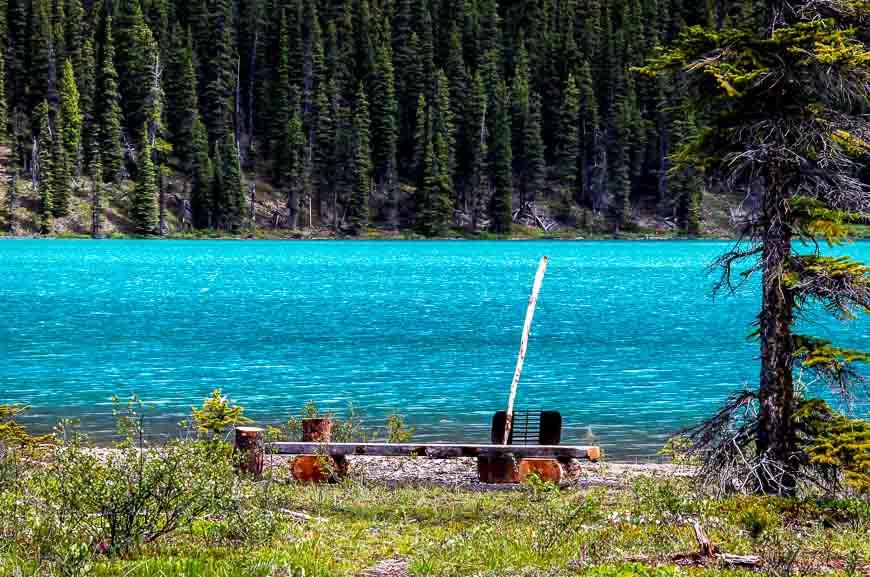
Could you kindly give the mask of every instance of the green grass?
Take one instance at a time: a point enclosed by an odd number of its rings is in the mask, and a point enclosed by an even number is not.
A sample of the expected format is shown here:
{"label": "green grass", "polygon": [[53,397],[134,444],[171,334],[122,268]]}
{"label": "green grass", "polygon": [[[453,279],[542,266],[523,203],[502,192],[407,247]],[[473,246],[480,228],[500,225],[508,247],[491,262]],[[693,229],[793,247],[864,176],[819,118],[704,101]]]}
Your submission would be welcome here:
{"label": "green grass", "polygon": [[[673,575],[740,575],[711,561],[702,573],[674,567],[678,559],[697,550],[692,530],[683,519],[697,517],[724,553],[761,555],[766,573],[783,576],[785,570],[811,574],[859,575],[870,563],[870,503],[856,499],[841,501],[800,501],[772,498],[738,497],[719,500],[697,493],[683,481],[639,481],[619,487],[569,488],[560,490],[539,484],[511,491],[475,491],[440,487],[386,486],[353,480],[336,485],[302,485],[283,481],[261,484],[245,482],[240,490],[250,495],[250,509],[237,513],[215,512],[186,528],[145,546],[120,560],[96,556],[83,574],[98,576],[332,576],[356,574],[386,559],[403,559],[412,575],[466,576],[473,575],[638,575],[654,577]],[[0,575],[50,575],[51,560],[41,559],[33,544],[32,527],[12,534],[7,522],[0,551]],[[298,521],[280,511],[303,512],[326,520]],[[7,501],[2,508],[15,507]]]}

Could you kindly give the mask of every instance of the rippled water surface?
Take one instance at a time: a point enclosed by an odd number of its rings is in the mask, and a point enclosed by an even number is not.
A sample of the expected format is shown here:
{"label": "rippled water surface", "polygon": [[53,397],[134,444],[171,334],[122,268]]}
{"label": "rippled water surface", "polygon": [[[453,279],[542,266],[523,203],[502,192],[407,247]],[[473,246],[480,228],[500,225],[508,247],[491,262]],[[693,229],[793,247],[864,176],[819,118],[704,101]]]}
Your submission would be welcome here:
{"label": "rippled water surface", "polygon": [[[590,429],[613,456],[652,455],[668,434],[710,412],[727,394],[756,378],[755,347],[746,334],[756,309],[757,283],[731,297],[712,300],[705,266],[728,245],[714,242],[382,242],[70,241],[0,240],[0,401],[33,404],[33,424],[47,428],[60,416],[81,417],[83,428],[102,432],[111,426],[110,395],[135,393],[156,404],[157,418],[173,423],[218,386],[243,403],[259,422],[279,421],[310,399],[341,413],[351,401],[374,420],[399,409],[417,429],[417,438],[486,440],[490,415],[505,404],[529,293],[539,257],[546,254],[552,259],[540,295],[517,405],[561,410],[566,422],[565,440],[582,440]],[[812,330],[853,346],[870,348],[867,321],[848,325],[826,321]],[[849,246],[849,252],[870,261],[870,244]]]}

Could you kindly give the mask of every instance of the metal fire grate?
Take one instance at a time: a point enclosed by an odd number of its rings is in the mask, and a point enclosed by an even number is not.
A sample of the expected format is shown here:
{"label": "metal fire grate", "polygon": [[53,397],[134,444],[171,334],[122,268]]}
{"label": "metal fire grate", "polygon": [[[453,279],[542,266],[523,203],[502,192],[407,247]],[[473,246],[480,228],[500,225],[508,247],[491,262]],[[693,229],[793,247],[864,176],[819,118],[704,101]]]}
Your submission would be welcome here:
{"label": "metal fire grate", "polygon": [[[560,413],[553,411],[543,411],[539,409],[521,409],[514,412],[509,445],[556,445],[560,444],[562,419]],[[495,444],[501,444],[504,431],[506,416],[506,411],[499,411],[494,416],[492,425],[491,442]]]}

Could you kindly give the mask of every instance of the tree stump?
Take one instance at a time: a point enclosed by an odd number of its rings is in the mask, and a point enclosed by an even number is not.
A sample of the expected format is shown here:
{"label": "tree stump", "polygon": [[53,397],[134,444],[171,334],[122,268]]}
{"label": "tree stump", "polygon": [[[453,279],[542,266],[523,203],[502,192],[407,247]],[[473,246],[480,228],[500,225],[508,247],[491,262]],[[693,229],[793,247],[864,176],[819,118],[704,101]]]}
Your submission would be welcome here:
{"label": "tree stump", "polygon": [[[335,482],[346,475],[348,467],[346,456],[337,456],[331,457],[327,455],[308,454],[296,456],[291,465],[291,470],[294,479],[301,482],[318,483]],[[331,440],[332,422],[329,418],[310,418],[302,420],[302,441],[307,442],[328,444]]]}
{"label": "tree stump", "polygon": [[511,455],[500,455],[496,456],[481,456],[477,458],[479,480],[483,483],[496,484],[500,484],[515,483],[519,482],[519,470],[516,459]]}
{"label": "tree stump", "polygon": [[291,467],[292,476],[297,481],[305,483],[332,483],[337,482],[347,474],[347,463],[345,457],[332,457],[324,455],[300,455],[294,458]]}
{"label": "tree stump", "polygon": [[249,475],[256,479],[262,478],[264,459],[264,429],[256,427],[237,427],[235,430],[235,441],[234,452],[237,453],[237,467],[241,473]]}
{"label": "tree stump", "polygon": [[327,418],[308,418],[302,420],[302,442],[316,442],[327,443],[331,442],[332,421]]}
{"label": "tree stump", "polygon": [[531,475],[535,475],[541,480],[557,484],[561,483],[563,476],[563,468],[557,459],[547,458],[522,458],[519,463],[519,478],[520,482],[526,481]]}

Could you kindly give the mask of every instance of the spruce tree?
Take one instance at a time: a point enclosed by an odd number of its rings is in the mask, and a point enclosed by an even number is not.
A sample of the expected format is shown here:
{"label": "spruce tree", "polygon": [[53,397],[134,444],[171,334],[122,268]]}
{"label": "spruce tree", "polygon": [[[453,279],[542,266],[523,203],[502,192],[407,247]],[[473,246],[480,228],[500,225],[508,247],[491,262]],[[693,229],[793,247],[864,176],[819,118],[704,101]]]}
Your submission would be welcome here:
{"label": "spruce tree", "polygon": [[104,198],[102,192],[103,187],[102,180],[102,170],[98,152],[93,154],[92,161],[88,164],[89,174],[91,178],[91,237],[97,239],[103,237],[103,228],[105,211]]}
{"label": "spruce tree", "polygon": [[336,93],[334,97],[337,104],[335,109],[334,182],[332,205],[333,205],[333,223],[335,232],[340,232],[343,224],[342,215],[346,215],[354,187],[354,176],[355,156],[353,122],[353,109],[350,102],[346,101]]}
{"label": "spruce tree", "polygon": [[582,206],[588,207],[592,205],[595,186],[594,180],[598,149],[601,145],[599,111],[594,86],[594,82],[589,61],[585,60],[581,67],[578,79],[579,97],[579,161],[580,165],[579,180],[579,201]]}
{"label": "spruce tree", "polygon": [[127,134],[132,136],[137,145],[145,135],[140,130],[147,124],[146,111],[153,72],[152,67],[157,49],[151,31],[146,23],[138,0],[122,0],[119,6],[117,19],[113,21],[114,27],[115,64],[118,74],[118,89],[124,125]]}
{"label": "spruce tree", "polygon": [[53,214],[57,217],[66,216],[69,212],[70,198],[71,194],[70,187],[71,176],[76,166],[79,155],[81,138],[81,117],[79,109],[79,97],[71,62],[67,60],[64,66],[64,72],[59,85],[60,105],[57,115],[56,132],[53,139],[53,161],[55,173],[55,188],[53,202]]}
{"label": "spruce tree", "polygon": [[47,101],[43,100],[33,111],[33,121],[40,127],[36,141],[36,148],[33,152],[33,164],[32,168],[34,181],[37,185],[40,199],[40,232],[44,234],[51,233],[53,229],[54,194],[55,188],[54,158],[52,153],[54,145],[54,136],[50,121],[50,111]]}
{"label": "spruce tree", "polygon": [[[4,44],[9,53],[8,68],[8,82],[7,89],[10,99],[10,115],[17,109],[25,113],[31,109],[30,102],[27,97],[27,88],[30,77],[29,59],[30,55],[30,32],[28,24],[28,13],[32,4],[26,0],[8,0],[7,38]],[[24,159],[22,155],[18,159],[18,165],[23,164]]]}
{"label": "spruce tree", "polygon": [[737,18],[733,27],[716,30],[691,27],[673,46],[642,72],[668,75],[681,70],[691,88],[693,110],[706,116],[707,127],[698,138],[687,141],[675,158],[691,164],[701,162],[729,188],[758,190],[759,204],[743,228],[743,239],[716,261],[723,273],[718,288],[729,290],[738,279],[757,272],[760,276],[761,308],[755,333],[761,350],[758,387],[744,392],[691,434],[698,455],[705,455],[708,477],[722,482],[723,489],[794,495],[805,478],[814,486],[820,475],[806,449],[806,421],[831,416],[819,413],[820,400],[800,398],[815,392],[800,381],[824,384],[837,392],[865,392],[854,363],[870,359],[867,353],[834,347],[829,341],[796,333],[808,313],[825,311],[846,320],[870,309],[870,281],[866,267],[846,257],[820,254],[818,243],[836,244],[846,239],[849,223],[868,218],[866,185],[852,177],[856,159],[867,155],[870,124],[855,107],[856,100],[866,101],[870,50],[856,32],[870,16],[866,2],[828,3],[784,0],[766,3],[765,19]]}
{"label": "spruce tree", "polygon": [[580,160],[579,156],[580,138],[580,94],[574,74],[569,74],[562,93],[562,101],[560,111],[559,135],[556,153],[556,173],[559,178],[561,186],[567,191],[566,198],[572,201],[578,194]]}
{"label": "spruce tree", "polygon": [[515,57],[516,62],[513,72],[513,78],[510,90],[512,123],[512,146],[514,154],[514,172],[519,177],[523,172],[524,152],[523,147],[525,122],[528,116],[530,101],[530,91],[528,61],[524,41],[518,47]]}
{"label": "spruce tree", "polygon": [[372,93],[371,114],[373,174],[378,194],[383,198],[384,208],[384,217],[388,225],[392,227],[396,226],[396,203],[397,187],[396,160],[399,131],[398,123],[399,119],[394,80],[394,72],[391,47],[388,38],[380,42],[377,48],[377,58]]}
{"label": "spruce tree", "polygon": [[215,0],[211,16],[211,38],[208,44],[209,49],[205,69],[206,82],[203,94],[203,116],[211,141],[218,142],[225,140],[227,134],[232,134],[233,96],[235,81],[236,63],[233,36],[233,18],[232,3],[228,0]]}
{"label": "spruce tree", "polygon": [[545,147],[542,132],[542,116],[540,98],[535,92],[530,98],[530,103],[527,117],[524,123],[523,148],[525,157],[522,177],[523,184],[524,200],[533,202],[542,195],[546,178],[546,170]]}
{"label": "spruce tree", "polygon": [[193,132],[195,119],[199,116],[197,92],[197,80],[195,71],[193,41],[190,29],[186,33],[177,35],[167,65],[168,73],[165,77],[166,97],[166,118],[171,142],[184,170],[190,175],[198,151]]}
{"label": "spruce tree", "polygon": [[[435,151],[439,173],[439,184],[442,188],[440,194],[445,195],[449,201],[453,191],[453,182],[455,139],[455,126],[451,103],[448,77],[442,69],[436,75],[433,105],[431,109],[432,115],[432,128],[435,140]],[[438,218],[439,222],[444,221],[445,215],[439,213]],[[452,212],[452,207],[438,209]],[[449,219],[449,213],[445,218]],[[442,199],[439,203],[444,204]]]}
{"label": "spruce tree", "polygon": [[51,42],[52,58],[55,62],[54,66],[59,69],[60,68],[66,54],[65,33],[65,8],[63,0],[50,0],[51,22]]}
{"label": "spruce tree", "polygon": [[313,147],[315,143],[313,141],[314,125],[316,121],[316,108],[317,92],[320,86],[326,82],[325,73],[325,58],[321,26],[319,20],[316,0],[306,0],[305,5],[305,18],[304,31],[305,35],[303,77],[303,123],[308,135],[309,147]]}
{"label": "spruce tree", "polygon": [[[317,114],[317,123],[315,129],[315,142],[314,177],[315,187],[319,192],[321,203],[332,196],[335,185],[335,151],[336,135],[335,131],[336,113],[336,102],[331,96],[333,89],[330,83],[318,86],[316,102]],[[320,205],[317,210],[322,213]]]}
{"label": "spruce tree", "polygon": [[619,97],[615,103],[611,115],[613,126],[612,146],[608,156],[611,163],[609,187],[613,196],[612,217],[614,224],[614,231],[617,235],[631,220],[631,195],[632,191],[631,180],[631,115],[630,104],[627,97]]}
{"label": "spruce tree", "polygon": [[121,111],[117,89],[117,74],[114,64],[114,53],[111,16],[107,16],[104,28],[105,34],[103,44],[99,80],[99,110],[98,114],[100,151],[104,182],[117,182],[121,177],[123,170],[123,154],[121,140]]}
{"label": "spruce tree", "polygon": [[217,227],[227,231],[235,233],[240,230],[244,216],[245,206],[238,149],[233,132],[226,132],[222,141],[215,146],[213,165],[212,195],[211,202],[213,207],[212,211]]}
{"label": "spruce tree", "polygon": [[421,95],[418,104],[418,119],[416,133],[417,142],[415,155],[418,163],[418,184],[415,219],[417,231],[427,236],[440,236],[448,233],[453,210],[452,194],[453,136],[453,122],[449,99],[449,89],[446,73],[439,71],[435,83],[435,93],[433,102],[428,105],[425,97]]}
{"label": "spruce tree", "polygon": [[487,100],[484,85],[479,73],[475,73],[471,80],[465,116],[465,133],[467,137],[464,153],[466,178],[468,183],[464,192],[462,209],[470,218],[471,230],[476,230],[488,213],[490,182],[488,167],[489,152],[488,148],[486,119],[487,113]]}
{"label": "spruce tree", "polygon": [[421,68],[420,69],[423,81],[429,85],[430,89],[426,91],[427,99],[431,99],[432,95],[431,91],[433,86],[432,82],[435,78],[437,72],[435,63],[433,26],[431,8],[429,0],[415,0],[415,13],[414,17],[417,24],[416,33],[418,41],[417,53]]}
{"label": "spruce tree", "polygon": [[191,187],[191,206],[193,226],[198,229],[205,229],[214,227],[212,193],[213,169],[209,151],[207,131],[198,112],[194,113],[191,131],[191,174],[192,178]]}
{"label": "spruce tree", "polygon": [[421,173],[420,184],[417,191],[416,224],[417,231],[426,236],[437,236],[440,232],[436,216],[433,213],[435,203],[433,197],[439,193],[439,176],[434,142],[430,131],[426,131],[424,142],[422,146]]}
{"label": "spruce tree", "polygon": [[[426,147],[431,139],[431,118],[429,114],[427,100],[424,94],[419,94],[416,110],[416,119],[414,135],[413,160],[413,171],[415,182],[419,189],[418,192],[423,192],[422,185],[425,163],[426,151]],[[418,200],[418,208],[426,203]]]}
{"label": "spruce tree", "polygon": [[29,39],[30,51],[23,53],[29,56],[26,70],[19,71],[22,78],[26,78],[28,86],[27,92],[31,109],[36,116],[35,108],[41,104],[43,100],[49,97],[49,83],[55,76],[56,72],[53,68],[55,53],[51,16],[51,9],[49,0],[34,0],[31,5],[29,29]]}
{"label": "spruce tree", "polygon": [[491,152],[493,194],[491,204],[491,230],[500,235],[509,235],[511,231],[512,214],[513,181],[511,137],[510,104],[506,85],[501,80],[496,88],[493,106],[493,128]]}
{"label": "spruce tree", "polygon": [[63,217],[68,215],[71,195],[71,179],[69,163],[66,156],[60,119],[55,111],[51,111],[49,116],[53,115],[55,119],[50,142],[51,167],[53,172],[51,181],[53,186],[52,201],[52,212],[55,217]]}
{"label": "spruce tree", "polygon": [[[158,233],[158,189],[157,174],[152,157],[153,152],[151,143],[146,141],[137,158],[137,177],[131,197],[130,208],[130,221],[137,234],[144,235],[153,235]],[[143,134],[147,132],[147,129],[143,129]]]}
{"label": "spruce tree", "polygon": [[[62,0],[66,3],[64,9],[65,17],[64,24],[65,56],[72,64],[74,69],[80,77],[82,74],[82,52],[85,40],[84,33],[84,11],[81,0]],[[79,88],[81,92],[81,86],[82,78],[79,78]]]}
{"label": "spruce tree", "polygon": [[354,160],[354,182],[348,212],[349,225],[351,233],[357,236],[365,235],[369,217],[369,200],[371,184],[370,123],[370,114],[368,104],[363,86],[361,83],[358,88],[354,107],[353,130]]}
{"label": "spruce tree", "polygon": [[272,112],[271,117],[270,149],[274,155],[273,176],[279,186],[283,186],[289,166],[287,156],[292,153],[285,148],[289,123],[294,109],[290,94],[291,90],[288,29],[286,12],[281,11],[277,47],[275,73],[271,83],[273,92],[270,104]]}
{"label": "spruce tree", "polygon": [[63,142],[66,161],[74,168],[77,166],[81,151],[82,114],[80,108],[80,97],[71,61],[66,60],[59,90],[60,96],[60,107],[58,120],[59,130]]}
{"label": "spruce tree", "polygon": [[[6,93],[5,57],[0,57],[0,145],[7,145],[7,134],[8,112]],[[2,49],[2,43],[0,43],[0,49]]]}
{"label": "spruce tree", "polygon": [[96,117],[96,92],[97,72],[93,40],[89,36],[85,41],[81,53],[81,64],[80,73],[77,78],[79,89],[79,105],[82,123],[80,148],[84,167],[90,172],[90,165],[94,158],[92,154],[96,150],[96,146],[99,140],[99,128]]}
{"label": "spruce tree", "polygon": [[353,29],[354,33],[355,79],[369,87],[375,73],[376,61],[376,52],[372,41],[373,33],[372,16],[370,12],[369,0],[355,0],[354,5],[354,20]]}
{"label": "spruce tree", "polygon": [[424,79],[420,57],[419,39],[413,29],[413,24],[410,0],[400,0],[397,10],[396,21],[393,27],[393,55],[396,78],[396,89],[399,112],[399,173],[408,179],[414,175],[414,154],[418,99],[423,92]]}
{"label": "spruce tree", "polygon": [[449,48],[444,69],[448,78],[450,89],[450,99],[454,118],[462,118],[468,90],[469,76],[465,63],[460,29],[456,19],[453,18],[449,40]]}
{"label": "spruce tree", "polygon": [[305,177],[305,164],[304,160],[305,152],[305,139],[302,120],[298,110],[294,110],[288,125],[286,146],[290,152],[287,158],[289,164],[286,185],[287,194],[286,199],[288,218],[288,227],[295,230],[298,226],[300,199]]}

